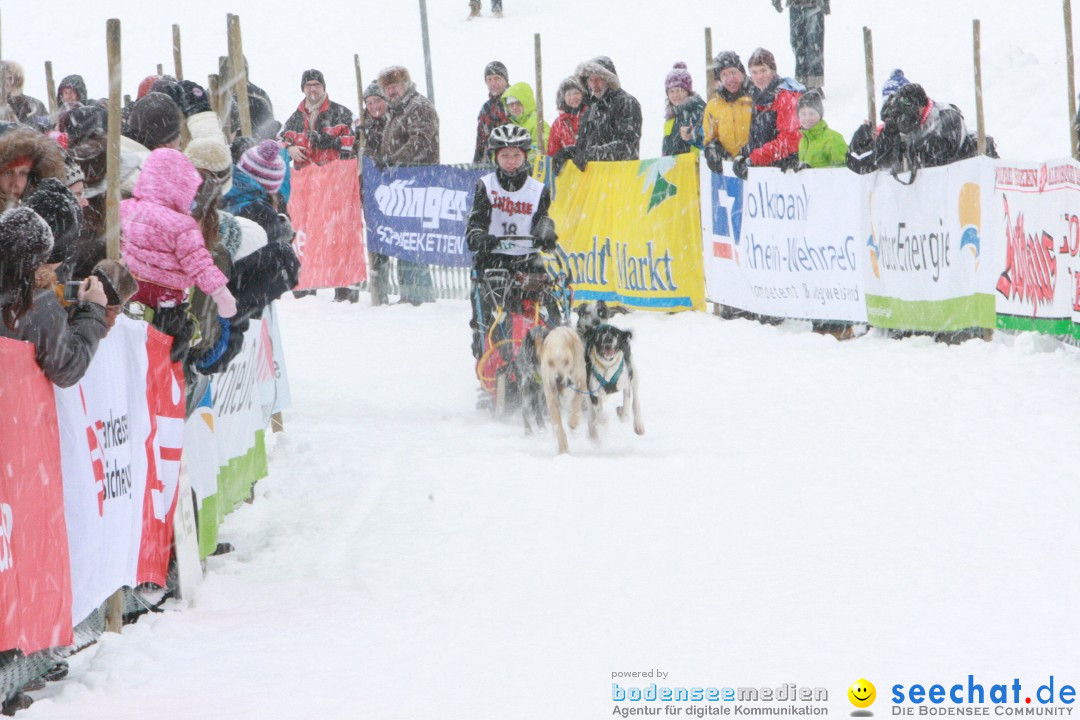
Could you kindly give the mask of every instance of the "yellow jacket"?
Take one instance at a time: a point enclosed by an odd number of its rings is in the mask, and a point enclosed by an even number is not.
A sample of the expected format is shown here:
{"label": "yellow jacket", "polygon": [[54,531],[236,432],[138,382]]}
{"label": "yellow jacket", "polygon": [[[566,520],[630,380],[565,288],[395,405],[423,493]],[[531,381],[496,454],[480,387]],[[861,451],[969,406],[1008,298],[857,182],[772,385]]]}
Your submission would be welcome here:
{"label": "yellow jacket", "polygon": [[719,140],[729,157],[736,157],[749,140],[752,108],[753,103],[748,93],[730,102],[718,93],[714,93],[706,107],[702,122],[704,134],[704,144],[706,145],[713,140]]}

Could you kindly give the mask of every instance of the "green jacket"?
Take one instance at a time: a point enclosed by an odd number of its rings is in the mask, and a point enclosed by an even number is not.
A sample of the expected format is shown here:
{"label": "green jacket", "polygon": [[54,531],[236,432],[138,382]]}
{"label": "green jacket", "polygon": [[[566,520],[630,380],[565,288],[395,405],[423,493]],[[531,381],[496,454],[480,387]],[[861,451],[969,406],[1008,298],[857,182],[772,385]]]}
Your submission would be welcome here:
{"label": "green jacket", "polygon": [[823,118],[809,130],[802,130],[798,156],[800,163],[804,163],[813,168],[821,168],[842,167],[846,166],[847,143],[840,133],[829,128]]}
{"label": "green jacket", "polygon": [[[511,117],[511,121],[529,131],[533,140],[532,150],[528,154],[528,159],[531,164],[535,161],[538,146],[536,104],[534,93],[529,85],[523,81],[508,87],[502,94],[502,101],[505,107],[508,103],[507,99],[511,97],[515,98],[523,105],[524,111],[518,118]],[[550,125],[545,121],[544,126],[544,148],[546,148],[548,139],[550,135]]]}

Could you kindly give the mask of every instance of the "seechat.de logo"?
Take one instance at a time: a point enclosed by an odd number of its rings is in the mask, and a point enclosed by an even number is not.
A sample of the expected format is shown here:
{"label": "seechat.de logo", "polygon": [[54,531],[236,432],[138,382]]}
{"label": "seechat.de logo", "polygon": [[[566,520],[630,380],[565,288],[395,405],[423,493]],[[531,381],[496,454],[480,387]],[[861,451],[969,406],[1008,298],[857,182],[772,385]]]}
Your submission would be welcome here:
{"label": "seechat.de logo", "polygon": [[[865,679],[861,678],[852,684],[848,690],[848,697],[853,706],[857,708],[861,711],[873,704],[876,699],[876,689],[872,683]],[[865,716],[871,716],[873,713],[865,712],[853,712],[852,715]]]}

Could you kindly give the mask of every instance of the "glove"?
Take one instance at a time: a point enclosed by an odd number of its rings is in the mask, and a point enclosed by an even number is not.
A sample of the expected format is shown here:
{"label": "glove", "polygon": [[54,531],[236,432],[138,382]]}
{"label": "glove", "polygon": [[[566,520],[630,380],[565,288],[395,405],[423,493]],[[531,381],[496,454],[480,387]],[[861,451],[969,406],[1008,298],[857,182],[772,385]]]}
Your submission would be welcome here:
{"label": "glove", "polygon": [[557,236],[553,220],[549,217],[542,217],[536,223],[532,230],[532,235],[540,249],[546,252],[551,252],[556,248]]}
{"label": "glove", "polygon": [[572,159],[577,146],[572,145],[561,148],[552,157],[552,172],[557,177],[567,161]]}
{"label": "glove", "polygon": [[873,149],[875,129],[871,126],[869,122],[864,122],[854,133],[849,144],[849,150],[856,155],[862,155],[869,152]]}
{"label": "glove", "polygon": [[230,318],[236,315],[237,309],[236,300],[225,284],[211,293],[210,296],[215,302],[217,306],[219,316],[225,318]]}
{"label": "glove", "polygon": [[740,155],[733,160],[734,169],[733,169],[736,176],[742,180],[746,180],[748,175],[748,168],[750,164],[746,156]]}
{"label": "glove", "polygon": [[181,109],[185,117],[190,117],[198,113],[211,111],[211,107],[209,97],[205,90],[198,84],[190,80],[184,80],[180,85],[183,91],[182,100],[180,104]]}
{"label": "glove", "polygon": [[574,164],[583,172],[585,171],[588,161],[587,154],[585,148],[577,149],[575,145],[575,149],[573,159]]}
{"label": "glove", "polygon": [[721,175],[724,173],[723,162],[726,153],[719,141],[713,140],[708,143],[704,148],[704,154],[707,165],[711,172]]}
{"label": "glove", "polygon": [[796,172],[795,173],[812,168],[812,166],[805,162],[801,162],[792,167],[792,172]]}
{"label": "glove", "polygon": [[341,138],[322,132],[313,132],[309,134],[309,143],[312,148],[328,150],[340,150],[341,146]]}
{"label": "glove", "polygon": [[485,257],[493,250],[498,247],[499,240],[496,236],[489,234],[478,236],[474,243],[475,248],[474,253],[478,256]]}

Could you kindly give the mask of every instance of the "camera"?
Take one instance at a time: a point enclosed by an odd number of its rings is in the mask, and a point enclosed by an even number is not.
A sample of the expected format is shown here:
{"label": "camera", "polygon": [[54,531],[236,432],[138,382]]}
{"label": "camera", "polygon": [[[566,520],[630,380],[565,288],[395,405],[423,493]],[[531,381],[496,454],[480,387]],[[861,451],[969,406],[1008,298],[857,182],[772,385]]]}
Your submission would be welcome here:
{"label": "camera", "polygon": [[83,281],[68,281],[63,284],[63,301],[66,303],[77,303],[79,300],[79,292],[83,285]]}

